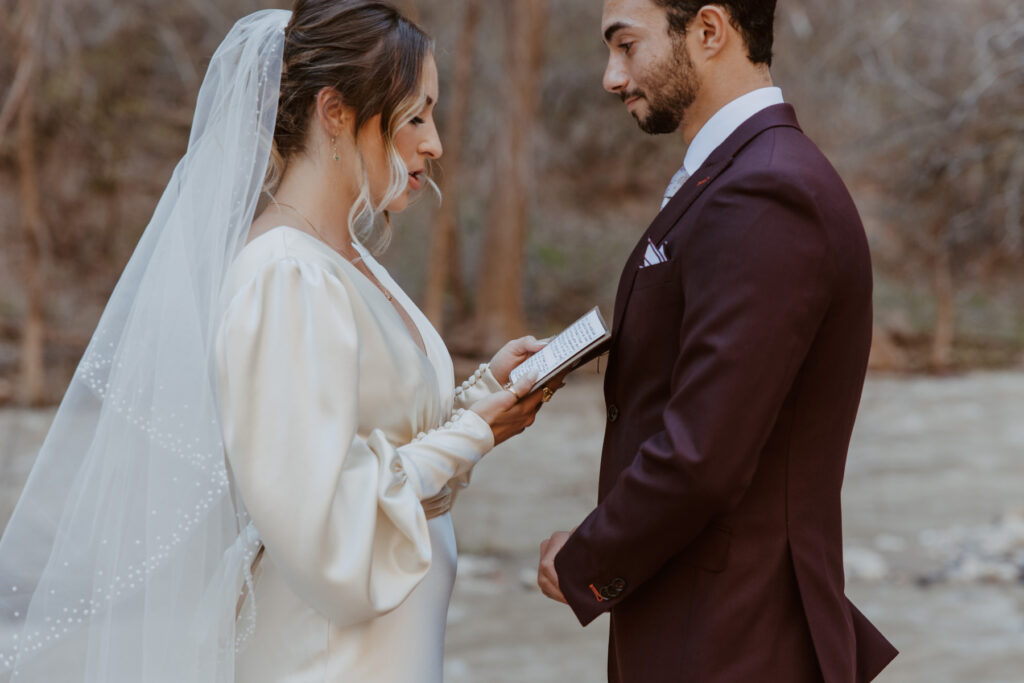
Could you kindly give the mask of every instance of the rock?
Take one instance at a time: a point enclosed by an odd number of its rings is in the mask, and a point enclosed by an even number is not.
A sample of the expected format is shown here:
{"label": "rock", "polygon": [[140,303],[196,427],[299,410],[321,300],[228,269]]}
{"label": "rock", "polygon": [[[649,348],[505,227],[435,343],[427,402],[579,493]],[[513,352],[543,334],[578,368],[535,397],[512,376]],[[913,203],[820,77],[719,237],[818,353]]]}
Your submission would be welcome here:
{"label": "rock", "polygon": [[876,581],[884,579],[888,574],[888,565],[884,557],[879,553],[870,549],[858,547],[849,547],[844,549],[844,568],[847,579],[852,580]]}
{"label": "rock", "polygon": [[1005,584],[1016,583],[1024,579],[1024,510],[1018,509],[1003,514],[991,524],[974,527],[954,526],[947,530],[929,530],[921,532],[919,539],[920,545],[942,565],[926,577],[928,582],[944,580],[961,583],[988,583]]}
{"label": "rock", "polygon": [[538,570],[535,568],[524,567],[519,572],[518,577],[520,585],[525,589],[539,591],[539,587],[537,582],[538,576]]}
{"label": "rock", "polygon": [[457,579],[474,579],[499,580],[502,576],[502,564],[499,558],[488,556],[468,554],[459,555],[457,570]]}
{"label": "rock", "polygon": [[1020,577],[1020,570],[1013,562],[984,559],[976,555],[966,555],[962,560],[948,570],[948,580],[960,583],[971,583],[978,582],[999,584],[1016,582]]}
{"label": "rock", "polygon": [[880,534],[874,538],[874,545],[877,550],[884,552],[903,552],[907,546],[907,542],[904,538],[890,534]]}

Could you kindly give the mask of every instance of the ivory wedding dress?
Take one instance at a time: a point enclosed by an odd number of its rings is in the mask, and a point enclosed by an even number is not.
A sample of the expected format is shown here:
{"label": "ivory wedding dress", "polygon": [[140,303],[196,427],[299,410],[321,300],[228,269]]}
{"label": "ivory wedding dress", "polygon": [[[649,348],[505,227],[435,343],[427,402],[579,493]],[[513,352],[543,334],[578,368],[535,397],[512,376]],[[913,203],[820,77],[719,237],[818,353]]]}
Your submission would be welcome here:
{"label": "ivory wedding dress", "polygon": [[437,332],[381,266],[362,249],[364,262],[413,319],[427,352],[414,341],[401,317],[379,288],[333,249],[309,234],[283,225],[257,237],[245,246],[228,271],[222,298],[223,315],[216,346],[222,423],[235,494],[248,513],[266,549],[253,573],[255,620],[236,658],[236,680],[248,683],[360,682],[365,683],[441,683],[446,616],[456,569],[455,540],[447,503],[452,487],[467,480],[471,467],[494,445],[490,427],[466,406],[501,387],[483,366],[456,391],[451,358]]}
{"label": "ivory wedding dress", "polygon": [[[440,683],[444,630],[456,561],[447,482],[461,482],[494,441],[487,423],[464,406],[500,387],[483,368],[456,392],[451,361],[435,330],[370,255],[363,258],[414,320],[426,347],[421,351],[395,308],[367,277],[322,242],[284,226],[245,243],[263,190],[275,127],[288,11],[266,10],[239,19],[213,55],[200,90],[187,151],[175,170],[97,325],[0,541],[0,681],[43,681],[47,683],[305,683]],[[362,216],[355,233],[372,225],[372,216]]]}

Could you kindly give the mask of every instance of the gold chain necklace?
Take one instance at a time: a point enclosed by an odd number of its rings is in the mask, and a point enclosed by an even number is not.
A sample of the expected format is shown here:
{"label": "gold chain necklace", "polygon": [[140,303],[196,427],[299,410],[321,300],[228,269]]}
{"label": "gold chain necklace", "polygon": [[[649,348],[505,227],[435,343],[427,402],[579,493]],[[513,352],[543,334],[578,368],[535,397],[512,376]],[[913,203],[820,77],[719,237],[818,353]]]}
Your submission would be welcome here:
{"label": "gold chain necklace", "polygon": [[[311,221],[297,208],[289,204],[274,199],[274,204],[280,207],[289,209],[299,216],[314,232],[325,244],[344,258],[354,266],[356,265],[354,261],[350,259],[340,250],[333,246]],[[372,277],[368,279],[375,284],[389,302],[393,301],[393,296],[383,284],[379,282],[367,265],[366,267]],[[356,260],[363,260],[360,255]]]}

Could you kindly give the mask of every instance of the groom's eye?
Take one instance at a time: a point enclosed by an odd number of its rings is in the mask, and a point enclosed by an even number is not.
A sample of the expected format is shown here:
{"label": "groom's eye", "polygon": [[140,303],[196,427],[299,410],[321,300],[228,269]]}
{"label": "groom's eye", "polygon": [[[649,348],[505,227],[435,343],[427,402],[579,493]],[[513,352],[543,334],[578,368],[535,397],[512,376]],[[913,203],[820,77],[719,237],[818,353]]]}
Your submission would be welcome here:
{"label": "groom's eye", "polygon": [[619,44],[619,48],[624,51],[625,54],[629,55],[634,44],[633,42],[627,42]]}

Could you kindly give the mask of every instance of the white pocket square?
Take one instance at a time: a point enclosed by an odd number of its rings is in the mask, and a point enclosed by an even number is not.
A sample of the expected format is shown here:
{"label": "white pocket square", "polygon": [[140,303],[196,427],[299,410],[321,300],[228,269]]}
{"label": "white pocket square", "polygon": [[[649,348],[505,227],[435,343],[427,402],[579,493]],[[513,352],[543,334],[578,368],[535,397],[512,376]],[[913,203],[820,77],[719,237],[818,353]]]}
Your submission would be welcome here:
{"label": "white pocket square", "polygon": [[663,246],[657,248],[649,238],[643,261],[638,268],[642,268],[666,262],[668,259]]}

